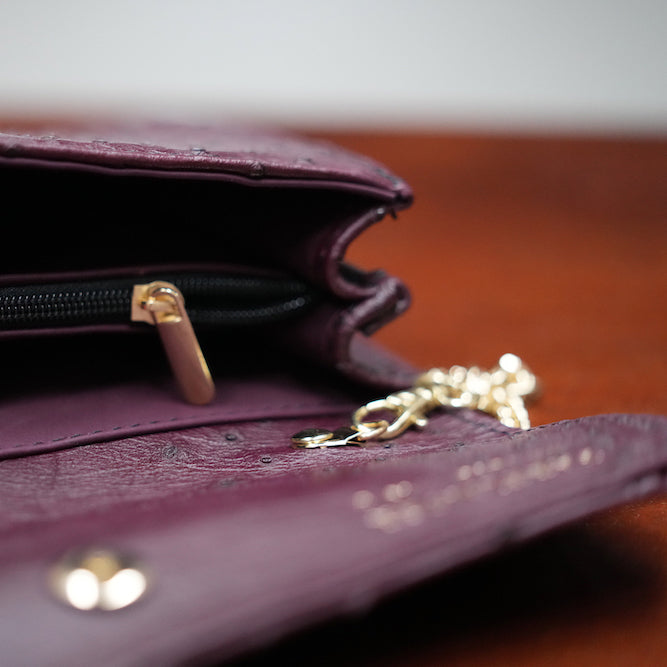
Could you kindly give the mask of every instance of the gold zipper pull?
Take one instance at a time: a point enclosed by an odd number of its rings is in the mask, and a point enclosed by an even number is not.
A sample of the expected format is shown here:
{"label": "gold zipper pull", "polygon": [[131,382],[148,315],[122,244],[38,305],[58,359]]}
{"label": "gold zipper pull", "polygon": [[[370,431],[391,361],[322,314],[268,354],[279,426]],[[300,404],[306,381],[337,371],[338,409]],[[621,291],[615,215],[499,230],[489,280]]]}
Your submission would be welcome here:
{"label": "gold zipper pull", "polygon": [[209,403],[214,398],[215,388],[212,378],[185,308],[184,298],[176,286],[171,283],[162,281],[155,281],[148,284],[134,284],[131,311],[131,320],[145,322],[156,326],[170,364],[184,398],[191,403],[201,405]]}

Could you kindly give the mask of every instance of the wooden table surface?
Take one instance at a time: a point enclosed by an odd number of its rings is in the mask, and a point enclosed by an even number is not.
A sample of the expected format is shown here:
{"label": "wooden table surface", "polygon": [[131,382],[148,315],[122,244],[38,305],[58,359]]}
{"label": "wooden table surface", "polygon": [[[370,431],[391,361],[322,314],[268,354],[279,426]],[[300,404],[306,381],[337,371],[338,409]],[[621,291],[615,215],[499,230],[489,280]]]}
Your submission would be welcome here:
{"label": "wooden table surface", "polygon": [[[344,133],[317,134],[380,160],[414,186],[414,207],[368,231],[350,250],[350,260],[367,268],[381,267],[406,280],[415,298],[410,311],[375,337],[420,366],[493,363],[506,350],[519,354],[541,378],[542,396],[530,411],[533,424],[609,412],[667,412],[667,138],[588,138]],[[667,496],[605,512],[508,553],[456,571],[391,600],[362,617],[331,624],[276,647],[243,665],[298,664],[410,666],[667,665]]]}
{"label": "wooden table surface", "polygon": [[[644,412],[667,414],[667,137],[643,139],[486,136],[451,134],[322,132],[316,133],[381,161],[414,186],[414,207],[368,231],[349,251],[352,262],[368,268],[381,267],[405,280],[415,296],[411,311],[376,335],[381,342],[420,366],[463,364],[491,365],[506,350],[519,354],[541,379],[542,396],[530,413],[534,424],[607,412]],[[513,665],[667,665],[667,496],[604,512],[502,555],[455,571],[383,603],[366,615],[326,624],[240,662],[244,667],[281,664],[304,665],[460,666]]]}

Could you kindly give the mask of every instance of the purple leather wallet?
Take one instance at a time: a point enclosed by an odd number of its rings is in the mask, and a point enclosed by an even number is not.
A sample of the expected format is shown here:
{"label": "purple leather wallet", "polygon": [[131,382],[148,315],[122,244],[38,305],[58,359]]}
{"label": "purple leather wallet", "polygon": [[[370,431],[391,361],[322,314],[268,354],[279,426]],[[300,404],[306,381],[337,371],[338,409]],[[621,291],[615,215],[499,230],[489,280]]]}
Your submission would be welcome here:
{"label": "purple leather wallet", "polygon": [[[413,384],[417,371],[368,340],[373,331],[404,311],[410,300],[404,284],[380,271],[366,272],[344,263],[346,247],[362,230],[411,204],[410,187],[375,162],[327,144],[257,129],[201,128],[143,124],[75,129],[58,135],[0,134],[0,171],[17,236],[0,277],[0,345],[3,349],[4,396],[0,402],[0,636],[3,665],[155,665],[206,664],[235,657],[314,624],[364,609],[387,595],[607,507],[665,489],[667,418],[645,415],[603,415],[521,430],[469,409],[441,409],[422,430],[408,429],[399,439],[365,447],[293,448],[290,437],[301,429],[342,424],[362,402]],[[11,193],[27,186],[31,196],[12,203]]]}

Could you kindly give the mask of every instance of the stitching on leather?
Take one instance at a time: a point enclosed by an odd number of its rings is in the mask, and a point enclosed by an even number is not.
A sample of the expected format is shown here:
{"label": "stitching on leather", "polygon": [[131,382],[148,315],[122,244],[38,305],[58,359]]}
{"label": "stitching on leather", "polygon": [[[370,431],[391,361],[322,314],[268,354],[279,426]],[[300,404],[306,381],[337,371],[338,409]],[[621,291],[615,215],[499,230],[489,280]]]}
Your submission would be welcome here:
{"label": "stitching on leather", "polygon": [[[118,425],[102,429],[98,429],[84,433],[79,433],[55,438],[48,440],[14,444],[13,449],[37,447],[42,445],[62,442],[73,439],[112,432],[129,428],[137,428],[182,421],[186,425],[189,418],[173,417],[168,419],[152,420],[126,425]],[[294,404],[266,405],[255,408],[246,413],[247,418],[270,409],[277,409],[282,410],[321,406],[337,409],[337,405],[326,402],[303,402]],[[466,417],[464,413],[456,411],[447,413],[452,417],[457,420],[480,428],[485,431],[505,435],[512,435],[513,431],[507,431],[499,427],[489,424],[482,424],[472,419]],[[200,418],[218,417],[222,418],[229,417],[230,413],[216,410],[200,415]],[[531,431],[556,425],[554,423],[537,426]],[[191,426],[196,428],[196,423]]]}
{"label": "stitching on leather", "polygon": [[[180,421],[184,419],[184,424],[188,418],[173,417],[168,419],[154,420],[127,425],[118,425],[104,429],[99,429],[85,433],[78,433],[66,436],[62,436],[44,441],[38,441],[31,443],[21,443],[13,445],[14,449],[23,448],[28,448],[53,443],[63,442],[69,440],[121,430],[127,428],[138,428],[150,425],[154,425]],[[298,404],[267,405],[258,407],[246,414],[253,417],[252,413],[262,412],[266,410],[275,408],[280,410],[291,409],[297,409],[306,407],[325,406],[335,408],[336,406],[325,402],[313,403],[296,403]],[[479,423],[466,417],[460,413],[450,413],[452,417],[458,420],[478,427],[486,431],[503,434],[507,434],[508,432],[496,427]],[[214,411],[201,416],[205,418],[216,416],[229,416],[229,413]]]}
{"label": "stitching on leather", "polygon": [[[10,137],[18,140],[4,149],[24,149],[17,157],[25,157],[25,148],[19,141],[26,138],[37,145],[29,147],[27,157],[31,158],[29,150],[35,148],[38,152],[35,159],[41,159],[40,150],[48,152],[51,148],[71,150],[83,149],[84,159],[73,159],[74,164],[97,166],[108,168],[126,169],[128,165],[115,165],[115,161],[129,158],[142,159],[146,154],[161,157],[159,164],[185,161],[187,169],[196,172],[224,167],[224,173],[240,176],[251,181],[264,180],[246,171],[243,167],[251,169],[259,160],[241,162],[241,170],[228,162],[225,151],[217,150],[205,151],[211,158],[205,161],[198,160],[192,161],[192,150],[176,148],[164,148],[150,144],[142,144],[94,139],[67,138],[54,136],[41,136],[30,134],[10,134],[0,133],[0,140]],[[285,170],[298,170],[298,175],[286,174],[268,175],[267,179],[276,178],[289,180],[300,178],[310,181],[327,183],[334,182],[348,183],[388,190],[394,195],[405,186],[405,182],[392,175],[385,176],[377,171],[375,162],[363,156],[348,152],[345,156],[348,165],[355,164],[360,167],[357,173],[351,174],[349,168],[343,167],[343,174],[336,160],[333,164],[323,164],[326,177],[303,167],[296,158],[286,158],[283,162],[273,163],[268,155],[263,157],[264,162],[259,163],[263,168]],[[85,151],[94,146],[103,146],[107,151],[103,156],[109,158],[112,162],[98,162]],[[48,161],[59,162],[71,161],[71,156],[67,154],[63,156],[47,156]],[[378,176],[384,181],[384,185],[374,184]],[[147,169],[145,165],[139,165],[138,169]],[[11,154],[6,154],[2,157],[13,158]],[[315,161],[316,166],[323,163]]]}
{"label": "stitching on leather", "polygon": [[[14,449],[23,448],[29,448],[47,444],[51,444],[93,435],[98,435],[128,428],[136,428],[151,425],[163,424],[182,421],[185,426],[188,426],[187,422],[189,418],[173,417],[168,419],[153,420],[130,425],[119,425],[103,429],[94,430],[87,433],[79,433],[43,441],[38,441],[31,443],[19,443],[12,446]],[[347,405],[337,405],[322,401],[320,402],[310,402],[292,403],[276,405],[272,404],[257,407],[247,412],[242,419],[255,417],[265,411],[274,409],[281,410],[298,409],[308,407],[328,407],[336,410],[350,407]],[[229,417],[231,413],[217,410],[202,414],[197,417],[197,421],[201,418],[208,419],[206,418],[219,416],[220,418]],[[200,425],[196,423],[188,425],[194,427]]]}

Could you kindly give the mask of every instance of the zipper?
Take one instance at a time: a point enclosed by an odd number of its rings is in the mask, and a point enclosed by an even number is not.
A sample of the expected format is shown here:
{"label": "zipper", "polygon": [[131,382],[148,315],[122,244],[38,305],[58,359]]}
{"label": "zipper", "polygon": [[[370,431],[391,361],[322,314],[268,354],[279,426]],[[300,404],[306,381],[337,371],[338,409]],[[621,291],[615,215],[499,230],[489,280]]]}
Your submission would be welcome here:
{"label": "zipper", "polygon": [[[295,280],[257,277],[190,273],[179,273],[171,275],[142,276],[141,282],[160,280],[174,284],[188,302],[188,312],[192,323],[200,325],[242,326],[274,322],[290,316],[309,306],[315,300],[315,292],[305,284]],[[125,324],[129,319],[134,285],[141,281],[135,277],[73,282],[50,283],[0,288],[0,330],[14,330],[75,327],[79,326]]]}
{"label": "zipper", "polygon": [[149,282],[138,282],[137,278],[114,278],[90,281],[36,284],[0,288],[0,331],[69,328],[83,326],[145,323],[155,326],[182,394],[186,401],[195,404],[207,404],[214,398],[215,390],[211,375],[191,323],[203,326],[243,326],[276,322],[296,314],[309,306],[315,299],[314,290],[297,280],[215,274],[181,273],[159,279],[141,277]]}

